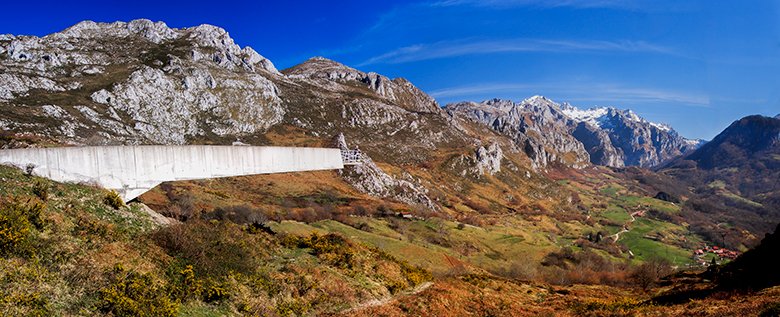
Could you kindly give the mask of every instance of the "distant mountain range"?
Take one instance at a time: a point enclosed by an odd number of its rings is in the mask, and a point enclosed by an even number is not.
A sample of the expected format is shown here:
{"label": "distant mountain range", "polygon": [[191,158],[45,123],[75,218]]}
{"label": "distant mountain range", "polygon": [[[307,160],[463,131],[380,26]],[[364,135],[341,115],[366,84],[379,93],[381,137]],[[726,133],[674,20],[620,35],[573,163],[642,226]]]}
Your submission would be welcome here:
{"label": "distant mountain range", "polygon": [[549,162],[558,162],[577,167],[582,167],[588,162],[599,165],[616,167],[631,166],[652,167],[703,145],[703,140],[692,140],[683,138],[668,125],[654,123],[641,118],[632,111],[606,107],[581,110],[566,103],[559,104],[541,96],[535,96],[517,103],[506,100],[493,99],[479,103],[465,102],[450,104],[445,107],[450,112],[486,125],[497,131],[509,136],[534,159],[537,166],[544,166]]}

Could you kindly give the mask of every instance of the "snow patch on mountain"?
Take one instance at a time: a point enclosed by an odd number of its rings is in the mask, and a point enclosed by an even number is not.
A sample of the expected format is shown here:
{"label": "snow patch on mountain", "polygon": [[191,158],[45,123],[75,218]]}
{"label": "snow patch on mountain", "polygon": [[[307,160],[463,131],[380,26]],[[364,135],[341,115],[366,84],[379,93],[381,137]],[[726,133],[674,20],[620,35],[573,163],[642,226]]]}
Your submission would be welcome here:
{"label": "snow patch on mountain", "polygon": [[661,123],[649,122],[648,122],[650,125],[662,131],[666,131],[667,132],[672,131],[672,129],[669,125]]}
{"label": "snow patch on mountain", "polygon": [[[605,128],[604,125],[609,124],[607,116],[612,112],[618,112],[622,110],[611,107],[595,107],[583,110],[566,103],[561,107],[561,111],[576,122],[584,122],[600,128]],[[632,110],[624,110],[623,112],[626,118],[630,121],[638,123],[645,123],[657,129],[665,132],[669,132],[673,130],[668,124],[652,122],[641,117]]]}
{"label": "snow patch on mountain", "polygon": [[584,110],[568,105],[566,107],[562,108],[562,112],[577,122],[585,122],[592,125],[596,127],[600,127],[601,123],[599,119],[607,115],[609,110],[608,108],[604,107],[600,107]]}
{"label": "snow patch on mountain", "polygon": [[691,139],[685,138],[683,139],[685,143],[686,144],[695,149],[697,149],[706,143],[707,143],[707,141],[702,139]]}

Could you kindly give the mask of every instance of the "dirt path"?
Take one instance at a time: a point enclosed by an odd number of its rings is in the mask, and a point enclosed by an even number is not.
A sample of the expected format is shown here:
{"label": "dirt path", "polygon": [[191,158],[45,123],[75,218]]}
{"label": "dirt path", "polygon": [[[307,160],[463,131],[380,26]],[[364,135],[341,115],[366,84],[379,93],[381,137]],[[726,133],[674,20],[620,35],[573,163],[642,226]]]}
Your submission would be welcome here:
{"label": "dirt path", "polygon": [[345,310],[340,312],[340,314],[347,313],[353,311],[359,310],[370,307],[380,306],[386,304],[399,297],[417,294],[431,287],[435,283],[431,282],[425,282],[412,289],[402,292],[393,296],[391,295],[387,296],[377,299],[373,299],[359,304],[354,307]]}
{"label": "dirt path", "polygon": [[636,216],[640,215],[644,213],[644,211],[636,211],[632,213],[630,213],[631,220],[625,224],[624,225],[623,230],[620,231],[615,234],[611,235],[611,237],[613,237],[615,243],[619,240],[620,234],[622,234],[630,231],[629,226],[629,225],[635,221],[636,221]]}

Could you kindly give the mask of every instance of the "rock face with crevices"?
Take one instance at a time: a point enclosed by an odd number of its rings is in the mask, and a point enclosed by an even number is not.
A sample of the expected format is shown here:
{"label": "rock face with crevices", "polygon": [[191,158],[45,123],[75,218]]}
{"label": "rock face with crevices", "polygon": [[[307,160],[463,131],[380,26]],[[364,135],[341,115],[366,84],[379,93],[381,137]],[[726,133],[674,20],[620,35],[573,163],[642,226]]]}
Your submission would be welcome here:
{"label": "rock face with crevices", "polygon": [[178,29],[166,27],[165,23],[146,20],[135,20],[130,22],[100,23],[85,21],[63,31],[43,37],[3,35],[0,40],[0,123],[6,130],[23,132],[34,131],[61,142],[77,144],[186,144],[188,140],[212,136],[229,136],[263,131],[282,120],[284,113],[278,89],[272,80],[281,76],[271,62],[249,47],[240,48],[224,29],[209,25]]}
{"label": "rock face with crevices", "polygon": [[573,135],[584,144],[591,154],[591,161],[595,164],[617,167],[630,166],[652,167],[694,150],[703,144],[703,140],[693,140],[684,138],[668,125],[651,122],[639,116],[630,110],[621,110],[609,107],[594,108],[586,110],[581,110],[565,103],[561,108],[577,125],[574,131]]}
{"label": "rock face with crevices", "polygon": [[513,139],[516,145],[520,148],[532,159],[535,168],[544,169],[551,164],[556,163],[577,168],[585,167],[589,163],[613,167],[634,166],[650,167],[655,166],[699,147],[704,141],[685,139],[669,126],[648,121],[629,110],[621,110],[614,108],[597,108],[581,110],[566,103],[559,104],[541,96],[535,96],[517,103],[506,100],[493,99],[479,103],[471,102],[463,102],[446,105],[446,109],[453,114],[482,124]]}
{"label": "rock face with crevices", "polygon": [[586,167],[589,161],[589,156],[582,144],[570,134],[570,129],[567,123],[568,118],[561,111],[558,105],[545,97],[535,96],[517,103],[507,100],[493,99],[479,103],[471,102],[464,102],[446,105],[446,108],[452,115],[462,117],[485,125],[498,132],[511,138],[517,147],[523,150],[526,155],[532,160],[534,169],[545,169],[551,164],[556,163],[577,168]]}

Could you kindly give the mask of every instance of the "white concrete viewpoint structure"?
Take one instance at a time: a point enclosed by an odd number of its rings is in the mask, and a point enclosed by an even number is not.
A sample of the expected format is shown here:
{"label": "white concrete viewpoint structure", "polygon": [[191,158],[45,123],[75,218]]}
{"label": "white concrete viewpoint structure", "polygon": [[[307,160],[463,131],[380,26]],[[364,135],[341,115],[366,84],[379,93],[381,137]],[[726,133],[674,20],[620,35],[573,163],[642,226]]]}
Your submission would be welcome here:
{"label": "white concrete viewpoint structure", "polygon": [[84,183],[94,184],[117,191],[126,202],[133,199],[163,182],[274,173],[340,169],[344,167],[341,149],[331,148],[281,147],[255,146],[217,146],[195,145],[175,146],[154,145],[150,146],[103,146],[36,148],[0,150],[0,164],[11,165],[27,170],[31,168],[33,174],[61,182]]}

